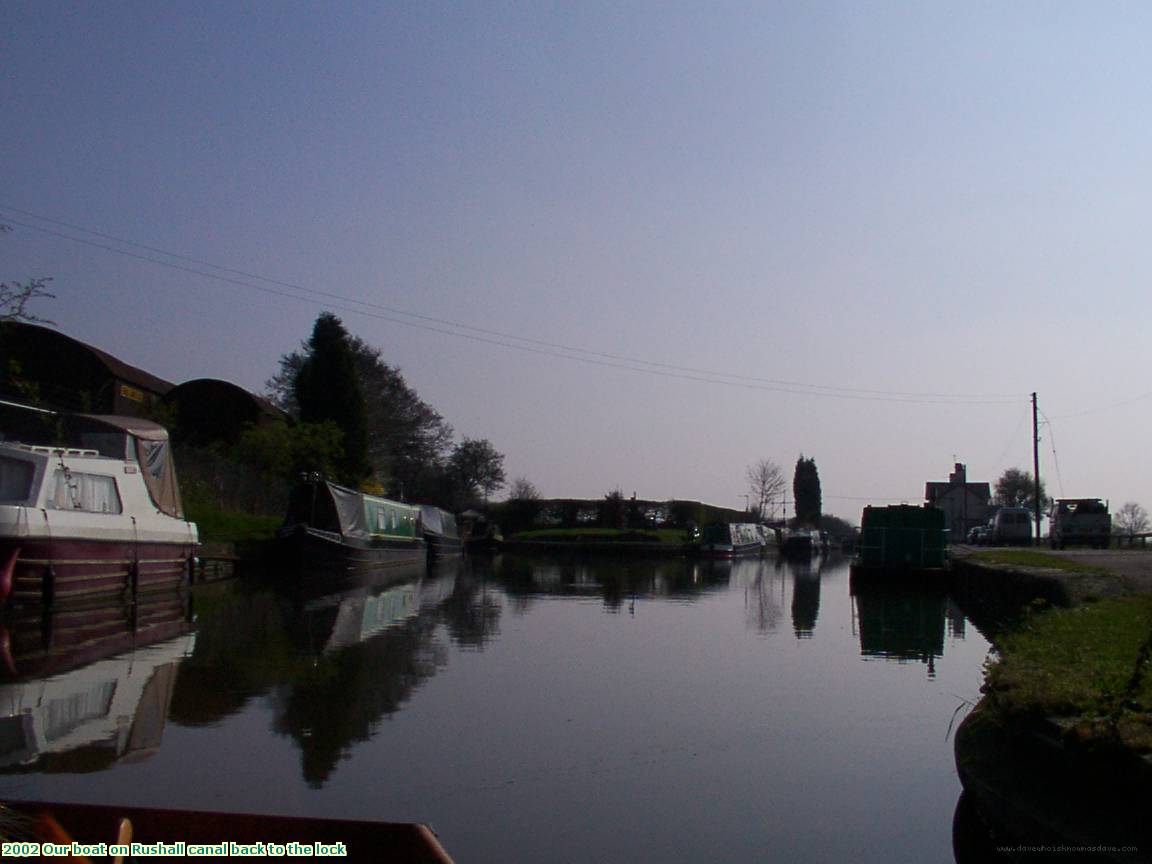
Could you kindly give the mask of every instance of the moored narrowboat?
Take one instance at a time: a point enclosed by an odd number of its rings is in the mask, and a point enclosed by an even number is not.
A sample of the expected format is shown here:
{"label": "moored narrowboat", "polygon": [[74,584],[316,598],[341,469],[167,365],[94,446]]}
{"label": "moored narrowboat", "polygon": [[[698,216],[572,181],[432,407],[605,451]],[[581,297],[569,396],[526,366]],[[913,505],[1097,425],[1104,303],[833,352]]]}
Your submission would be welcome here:
{"label": "moored narrowboat", "polygon": [[856,567],[880,571],[905,571],[936,570],[944,567],[946,552],[945,515],[943,510],[927,506],[894,505],[883,507],[865,507],[862,516]]}
{"label": "moored narrowboat", "polygon": [[766,549],[767,541],[762,526],[754,523],[713,523],[704,526],[701,534],[700,553],[703,557],[716,558],[731,558],[758,555],[762,555]]}
{"label": "moored narrowboat", "polygon": [[801,558],[809,558],[822,552],[824,548],[819,530],[807,528],[793,528],[785,532],[782,549],[786,556]]}
{"label": "moored narrowboat", "polygon": [[420,523],[422,535],[430,558],[447,558],[461,555],[464,548],[456,518],[452,513],[431,505],[420,505]]}
{"label": "moored narrowboat", "polygon": [[186,584],[198,538],[196,526],[184,519],[167,430],[153,422],[132,417],[81,415],[53,415],[53,432],[40,444],[33,435],[23,440],[0,440],[0,606],[32,606],[134,600],[142,593],[177,590]]}
{"label": "moored narrowboat", "polygon": [[308,476],[292,491],[284,524],[277,534],[277,548],[282,563],[307,570],[365,570],[379,567],[422,562],[426,554],[424,541],[420,532],[420,508],[343,487],[316,476]]}

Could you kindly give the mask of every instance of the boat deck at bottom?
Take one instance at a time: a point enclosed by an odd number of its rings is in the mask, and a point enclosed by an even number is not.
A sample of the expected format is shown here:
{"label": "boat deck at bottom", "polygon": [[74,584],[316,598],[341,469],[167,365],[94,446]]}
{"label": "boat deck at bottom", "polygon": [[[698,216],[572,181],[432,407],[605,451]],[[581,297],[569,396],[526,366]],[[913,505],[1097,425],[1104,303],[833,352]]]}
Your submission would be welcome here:
{"label": "boat deck at bottom", "polygon": [[287,854],[289,844],[313,848],[313,854],[331,854],[348,859],[401,864],[453,864],[429,827],[418,823],[398,823],[95,805],[8,801],[4,806],[13,814],[24,817],[24,832],[9,831],[7,836],[40,843],[116,844],[121,818],[131,821],[131,843],[153,846],[160,844],[175,854],[164,854],[164,861],[207,860],[211,856],[180,854],[192,845],[238,844],[249,847],[263,843],[265,851],[248,854],[270,854],[269,843],[286,847],[276,858]]}

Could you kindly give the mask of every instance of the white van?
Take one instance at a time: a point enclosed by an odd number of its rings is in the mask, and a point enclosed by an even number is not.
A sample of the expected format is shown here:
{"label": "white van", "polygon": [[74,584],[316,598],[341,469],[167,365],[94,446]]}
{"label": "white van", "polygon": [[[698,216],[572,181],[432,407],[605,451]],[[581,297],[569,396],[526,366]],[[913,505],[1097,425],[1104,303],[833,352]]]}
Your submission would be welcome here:
{"label": "white van", "polygon": [[990,541],[992,545],[1031,545],[1033,536],[1032,527],[1032,513],[1027,508],[1017,507],[1003,507],[996,512],[991,523],[991,534]]}

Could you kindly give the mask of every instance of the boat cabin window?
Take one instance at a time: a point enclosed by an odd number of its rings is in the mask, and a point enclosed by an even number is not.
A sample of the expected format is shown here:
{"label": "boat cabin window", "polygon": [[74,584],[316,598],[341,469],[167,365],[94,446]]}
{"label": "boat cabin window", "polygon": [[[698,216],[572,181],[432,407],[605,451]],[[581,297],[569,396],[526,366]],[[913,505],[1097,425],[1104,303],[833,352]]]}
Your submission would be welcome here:
{"label": "boat cabin window", "polygon": [[31,495],[31,490],[34,474],[34,463],[7,457],[0,457],[0,503],[24,503]]}
{"label": "boat cabin window", "polygon": [[80,446],[85,449],[92,449],[98,451],[102,456],[135,462],[136,460],[131,443],[130,437],[121,431],[82,431],[78,437]]}
{"label": "boat cabin window", "polygon": [[53,509],[112,514],[118,514],[123,511],[114,476],[108,476],[56,470],[52,481],[47,506]]}

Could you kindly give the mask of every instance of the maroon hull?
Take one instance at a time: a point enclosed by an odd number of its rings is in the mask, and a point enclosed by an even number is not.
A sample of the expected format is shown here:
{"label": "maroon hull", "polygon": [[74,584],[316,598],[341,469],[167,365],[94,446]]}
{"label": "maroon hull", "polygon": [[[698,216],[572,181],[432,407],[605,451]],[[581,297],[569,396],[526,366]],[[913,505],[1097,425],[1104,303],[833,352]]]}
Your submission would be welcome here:
{"label": "maroon hull", "polygon": [[190,558],[195,551],[191,543],[144,543],[82,539],[0,538],[0,604],[24,607],[134,599],[139,594],[176,590],[187,584]]}

